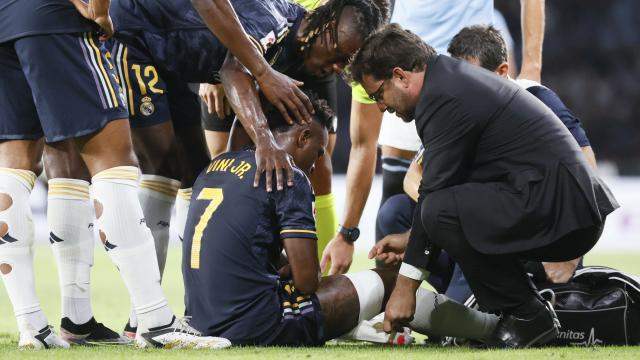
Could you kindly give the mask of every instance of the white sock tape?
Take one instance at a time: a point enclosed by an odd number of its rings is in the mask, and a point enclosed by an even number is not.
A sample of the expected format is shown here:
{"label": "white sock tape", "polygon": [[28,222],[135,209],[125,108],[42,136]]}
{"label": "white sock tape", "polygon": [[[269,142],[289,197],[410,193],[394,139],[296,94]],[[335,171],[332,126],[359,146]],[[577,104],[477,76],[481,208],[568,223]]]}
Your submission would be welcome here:
{"label": "white sock tape", "polygon": [[346,274],[345,275],[352,283],[357,291],[360,307],[358,322],[365,320],[369,320],[380,313],[384,297],[384,283],[378,274],[370,269],[366,271]]}

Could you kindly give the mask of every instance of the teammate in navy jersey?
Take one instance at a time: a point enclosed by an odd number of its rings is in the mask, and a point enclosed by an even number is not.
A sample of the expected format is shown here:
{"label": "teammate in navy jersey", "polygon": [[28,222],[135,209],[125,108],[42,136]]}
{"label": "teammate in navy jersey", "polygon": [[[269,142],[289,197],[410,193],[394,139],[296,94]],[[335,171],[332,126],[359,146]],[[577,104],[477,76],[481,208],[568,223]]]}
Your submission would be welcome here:
{"label": "teammate in navy jersey", "polygon": [[[155,135],[153,144],[141,140],[142,153],[152,153],[157,160],[148,159],[150,171],[169,173],[174,169],[157,169],[163,166],[159,162],[168,156],[163,156],[172,147],[173,138],[171,128],[178,130],[190,128],[185,136],[178,134],[179,142],[187,146],[200,145],[192,151],[205,153],[194,132],[199,127],[199,110],[196,97],[187,89],[186,82],[215,82],[220,80],[218,72],[222,69],[240,69],[241,75],[233,74],[233,80],[223,81],[232,106],[257,147],[258,175],[267,169],[267,188],[271,189],[271,170],[275,169],[279,185],[283,184],[282,169],[291,175],[287,156],[274,143],[258,104],[254,81],[244,68],[213,34],[207,31],[203,20],[199,18],[188,0],[168,2],[118,0],[113,3],[111,9],[116,31],[115,37],[122,43],[111,51],[127,88],[126,95],[132,114],[132,127],[140,128],[161,124],[173,119],[173,126],[164,123],[163,137],[158,136],[158,128],[141,130]],[[300,6],[282,0],[270,1],[236,0],[232,3],[249,38],[274,69],[292,74],[301,71],[314,76],[321,76],[341,70],[367,34],[379,26],[382,21],[379,9],[367,0],[332,0],[308,16]],[[191,170],[191,178],[201,167],[202,155]],[[240,106],[236,99],[239,92],[243,94]],[[285,114],[283,104],[276,107]],[[187,184],[194,179],[183,179]],[[287,120],[293,121],[288,115],[284,115]]]}
{"label": "teammate in navy jersey", "polygon": [[[94,207],[96,217],[95,224],[101,239],[127,286],[141,323],[136,341],[139,346],[165,346],[217,348],[230,346],[228,340],[201,336],[183,320],[176,320],[160,287],[157,260],[149,250],[153,248],[153,238],[145,223],[137,193],[139,170],[131,141],[127,110],[114,70],[98,45],[113,33],[108,0],[93,0],[89,3],[77,0],[9,0],[0,6],[0,271],[14,309],[20,333],[19,347],[42,349],[53,347],[69,347],[69,342],[80,344],[102,343],[125,344],[130,342],[94,320],[90,304],[90,270],[93,260]],[[48,218],[50,241],[58,263],[62,298],[62,340],[53,331],[41,309],[35,292],[33,266],[34,227],[28,199],[38,174],[42,171],[43,139],[50,151],[77,160],[92,178],[93,206],[89,199],[89,182],[77,179],[49,177]]]}
{"label": "teammate in navy jersey", "polygon": [[[384,203],[378,216],[379,229],[385,237],[380,245],[376,245],[369,255],[392,264],[400,260],[402,256],[383,250],[387,247],[404,243],[408,238],[408,232],[411,228],[412,216],[418,195],[418,189],[422,176],[422,158],[423,148],[420,148],[404,180],[404,189],[406,193],[393,196]],[[508,66],[506,45],[498,30],[490,26],[470,26],[461,30],[451,41],[448,50],[451,56],[482,67],[503,77],[508,77]],[[565,105],[554,91],[532,80],[520,79],[514,81],[549,107],[569,130],[580,147],[587,161],[595,168],[596,164],[595,157],[588,138],[580,120]],[[463,303],[472,293],[460,268],[443,252],[437,264],[438,266],[428,280],[441,292],[449,297]],[[563,283],[568,281],[581,263],[581,258],[560,263],[549,263],[529,262],[525,263],[526,270],[533,274],[535,282],[544,282]]]}
{"label": "teammate in navy jersey", "polygon": [[[119,0],[112,2],[111,10],[116,40],[111,47],[111,56],[124,86],[125,99],[129,106],[133,137],[143,172],[141,197],[145,216],[154,235],[161,275],[164,267],[172,206],[176,202],[176,220],[173,225],[182,239],[194,179],[209,160],[200,124],[200,109],[196,95],[188,89],[188,82],[215,82],[220,80],[219,72],[231,73],[229,81],[223,81],[231,100],[236,100],[241,93],[241,103],[230,101],[256,145],[257,170],[254,183],[263,171],[267,174],[265,186],[271,191],[273,168],[279,183],[285,181],[281,170],[290,171],[288,155],[275,144],[259,104],[255,80],[246,69],[206,26],[204,21],[188,0],[178,0],[170,2]],[[379,9],[367,0],[332,0],[312,14],[306,14],[303,8],[283,0],[233,0],[232,4],[246,33],[238,36],[248,36],[252,44],[276,70],[290,74],[302,72],[322,77],[332,71],[339,71],[356,50],[366,34],[374,30],[382,21]],[[135,333],[135,318],[124,331],[130,334]],[[171,196],[176,192],[176,183],[180,183],[177,200]],[[282,105],[277,109],[286,114]],[[153,192],[155,196],[143,195]]]}
{"label": "teammate in navy jersey", "polygon": [[[28,198],[37,174],[41,173],[42,138],[55,149],[63,139],[82,139],[80,150],[83,156],[96,149],[97,158],[86,160],[94,174],[111,166],[106,164],[130,165],[131,146],[125,141],[115,141],[112,155],[106,147],[101,151],[95,146],[105,146],[106,133],[128,132],[126,107],[119,96],[119,87],[111,72],[105,65],[106,60],[97,49],[99,25],[83,17],[68,0],[8,0],[0,4],[0,191],[3,203],[0,207],[0,237],[0,266],[3,279],[16,316],[20,333],[19,347],[41,348],[70,346],[66,343],[79,341],[119,343],[121,339],[117,334],[96,321],[92,316],[90,307],[81,320],[69,313],[64,296],[70,295],[63,289],[62,341],[50,328],[35,293],[31,248],[34,240]],[[90,261],[83,259],[74,268],[58,256],[62,247],[74,246],[72,239],[55,230],[62,239],[52,232],[52,236],[64,244],[52,246],[56,256],[62,283],[88,276]],[[83,188],[73,184],[67,188],[67,195],[82,197]],[[77,285],[83,286],[81,279]]]}

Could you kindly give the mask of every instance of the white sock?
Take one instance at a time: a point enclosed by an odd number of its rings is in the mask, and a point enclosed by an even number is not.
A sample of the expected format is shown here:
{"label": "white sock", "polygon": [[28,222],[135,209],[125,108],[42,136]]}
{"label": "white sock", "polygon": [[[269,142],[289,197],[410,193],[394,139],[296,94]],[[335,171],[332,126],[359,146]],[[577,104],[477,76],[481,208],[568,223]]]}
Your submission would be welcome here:
{"label": "white sock", "polygon": [[192,194],[192,188],[186,188],[184,189],[179,189],[178,192],[176,203],[175,230],[181,242],[183,240],[187,217]]}
{"label": "white sock", "polygon": [[92,179],[92,190],[100,239],[103,243],[113,261],[118,268],[131,296],[138,319],[138,328],[142,327],[143,331],[149,328],[165,325],[171,322],[173,315],[160,285],[160,275],[152,235],[146,224],[137,195],[139,170],[135,167],[129,166],[121,166],[105,170],[95,175]]}
{"label": "white sock", "polygon": [[34,226],[29,201],[29,197],[37,176],[32,171],[6,168],[0,168],[0,271],[15,314],[20,332],[39,330],[47,326],[48,322],[46,317],[41,309],[35,290],[33,259]]}
{"label": "white sock", "polygon": [[421,288],[416,291],[416,311],[413,319],[409,326],[414,330],[425,335],[458,337],[483,341],[488,339],[491,335],[499,319],[496,315],[481,312],[467,307],[440,294]]}
{"label": "white sock", "polygon": [[74,324],[81,325],[89,321],[93,316],[90,298],[90,275],[94,254],[94,234],[93,229],[94,211],[89,198],[89,183],[83,180],[73,179],[57,178],[49,180],[47,220],[50,233],[49,238],[58,267],[59,278],[62,300],[62,317],[68,317]]}
{"label": "white sock", "polygon": [[358,322],[365,320],[369,320],[380,313],[384,309],[381,309],[384,298],[384,284],[381,278],[375,271],[369,270],[360,272],[344,274],[352,283],[356,290],[358,296],[360,307]]}
{"label": "white sock", "polygon": [[142,175],[138,194],[145,219],[154,239],[157,258],[161,277],[165,268],[170,231],[171,212],[175,202],[180,182],[176,180],[160,176],[152,175]]}

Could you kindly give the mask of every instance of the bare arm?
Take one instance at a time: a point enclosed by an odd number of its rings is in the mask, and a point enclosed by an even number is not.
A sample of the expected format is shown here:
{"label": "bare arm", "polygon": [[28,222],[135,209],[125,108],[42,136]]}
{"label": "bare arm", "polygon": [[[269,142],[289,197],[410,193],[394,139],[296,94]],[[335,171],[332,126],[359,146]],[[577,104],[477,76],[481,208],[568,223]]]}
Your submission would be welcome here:
{"label": "bare arm", "polygon": [[319,282],[320,276],[317,251],[317,241],[312,239],[292,238],[288,238],[284,240],[284,247],[290,266],[290,271],[294,285],[298,290],[306,294],[310,294],[316,292]]}
{"label": "bare arm", "polygon": [[95,22],[100,26],[102,33],[100,40],[106,40],[113,35],[113,25],[109,13],[110,0],[91,0],[88,4],[81,0],[69,0],[81,14],[84,17]]}
{"label": "bare arm", "polygon": [[377,153],[377,144],[382,118],[382,114],[376,104],[363,104],[352,101],[350,132],[352,142],[346,179],[347,190],[346,195],[344,216],[342,224],[347,227],[353,227],[358,226],[369,195],[375,172]]}
{"label": "bare arm", "polygon": [[545,22],[545,0],[521,0],[521,20],[523,43],[523,57],[522,66],[519,78],[533,80],[539,82],[541,81],[542,58],[542,49],[544,36]]}
{"label": "bare arm", "polygon": [[422,169],[415,159],[411,163],[405,176],[403,184],[403,188],[406,194],[410,197],[415,201],[419,200],[418,199],[418,191],[422,177]]}
{"label": "bare arm", "polygon": [[591,146],[583,146],[585,147],[581,147],[581,149],[587,161],[592,167],[595,170],[597,170],[597,164],[596,160],[595,155]]}
{"label": "bare arm", "polygon": [[275,169],[277,186],[279,190],[283,189],[283,179],[282,169],[286,171],[288,187],[293,185],[293,171],[289,156],[286,152],[277,145],[268,125],[267,120],[263,112],[254,80],[246,69],[234,56],[229,53],[220,71],[220,75],[227,99],[244,128],[256,146],[257,171],[254,180],[254,186],[258,187],[259,179],[264,171],[266,176],[266,186],[268,191],[272,191],[272,174]]}
{"label": "bare arm", "polygon": [[[377,152],[377,142],[381,124],[382,114],[376,104],[363,104],[352,100],[350,134],[352,143],[347,171],[345,209],[342,225],[348,228],[358,227],[371,187],[375,171]],[[329,274],[343,273],[347,272],[352,262],[353,250],[353,244],[349,243],[342,234],[338,233],[327,246],[322,256],[321,267],[323,273],[328,262],[332,262]]]}
{"label": "bare arm", "polygon": [[261,89],[269,101],[281,111],[287,120],[292,121],[287,111],[288,109],[298,121],[310,122],[313,109],[311,103],[304,93],[298,88],[302,83],[294,80],[272,69],[262,55],[261,50],[256,48],[248,38],[229,0],[191,0],[193,5],[205,23],[221,42],[250,72],[256,79],[260,85]]}

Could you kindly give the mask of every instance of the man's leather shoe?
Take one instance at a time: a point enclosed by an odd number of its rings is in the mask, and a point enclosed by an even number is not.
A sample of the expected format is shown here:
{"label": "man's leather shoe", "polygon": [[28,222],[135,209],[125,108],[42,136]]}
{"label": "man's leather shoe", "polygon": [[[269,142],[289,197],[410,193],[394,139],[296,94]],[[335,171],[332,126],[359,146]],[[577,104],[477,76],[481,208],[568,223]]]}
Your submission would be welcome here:
{"label": "man's leather shoe", "polygon": [[506,315],[501,318],[495,328],[492,343],[487,345],[496,347],[517,348],[524,348],[543,345],[557,337],[560,325],[559,321],[551,305],[547,302],[532,318],[528,319],[519,318],[513,315]]}

